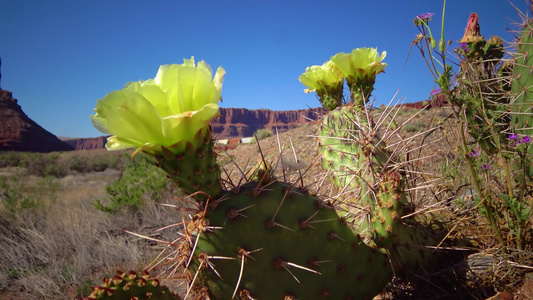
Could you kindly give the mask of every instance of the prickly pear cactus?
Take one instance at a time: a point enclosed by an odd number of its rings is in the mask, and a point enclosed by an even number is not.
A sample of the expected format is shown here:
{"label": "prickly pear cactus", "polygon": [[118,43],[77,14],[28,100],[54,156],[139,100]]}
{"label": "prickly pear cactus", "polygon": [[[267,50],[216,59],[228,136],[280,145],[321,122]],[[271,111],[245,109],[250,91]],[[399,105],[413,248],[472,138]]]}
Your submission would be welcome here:
{"label": "prickly pear cactus", "polygon": [[111,300],[125,300],[136,299],[141,300],[145,299],[158,300],[177,300],[182,299],[173,293],[165,286],[160,284],[158,280],[150,277],[149,273],[146,271],[141,275],[133,271],[126,273],[117,271],[117,275],[111,278],[103,278],[103,285],[93,288],[93,292],[86,298],[81,299],[88,300],[106,299]]}
{"label": "prickly pear cactus", "polygon": [[227,192],[209,206],[203,220],[205,224],[197,227],[195,236],[197,241],[189,268],[193,277],[197,277],[195,284],[201,286],[207,286],[211,299],[231,299],[234,294],[244,299],[320,299],[325,297],[333,299],[370,299],[377,294],[390,279],[392,275],[392,269],[387,256],[367,246],[349,227],[330,205],[305,191],[286,183],[276,182],[264,185],[251,182],[233,191]]}

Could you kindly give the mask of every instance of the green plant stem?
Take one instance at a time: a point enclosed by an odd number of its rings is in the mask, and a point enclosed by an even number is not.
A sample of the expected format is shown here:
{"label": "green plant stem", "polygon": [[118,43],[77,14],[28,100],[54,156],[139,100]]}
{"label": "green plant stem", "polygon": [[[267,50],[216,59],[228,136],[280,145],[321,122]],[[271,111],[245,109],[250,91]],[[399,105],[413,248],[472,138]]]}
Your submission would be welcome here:
{"label": "green plant stem", "polygon": [[[480,203],[485,209],[487,214],[487,218],[493,229],[495,231],[496,237],[501,245],[503,253],[507,253],[503,237],[500,229],[496,221],[492,207],[489,202],[481,188],[476,170],[467,150],[467,141],[464,132],[465,132],[464,127],[465,125],[463,120],[454,109],[454,113],[459,121],[459,132],[460,140],[462,147],[462,153],[466,160],[470,175],[471,173],[472,182],[476,191],[477,191],[480,198]],[[447,92],[448,99],[452,99],[451,98],[450,92]]]}

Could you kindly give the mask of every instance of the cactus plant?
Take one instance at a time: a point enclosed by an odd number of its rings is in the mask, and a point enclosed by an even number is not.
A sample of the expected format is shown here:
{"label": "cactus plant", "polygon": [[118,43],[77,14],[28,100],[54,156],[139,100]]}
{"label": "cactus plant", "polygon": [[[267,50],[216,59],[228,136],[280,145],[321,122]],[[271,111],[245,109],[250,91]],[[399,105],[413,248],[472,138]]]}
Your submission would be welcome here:
{"label": "cactus plant", "polygon": [[350,90],[350,102],[326,113],[319,121],[318,132],[318,150],[322,157],[321,166],[330,174],[333,184],[344,190],[348,188],[359,191],[358,196],[345,198],[346,209],[356,206],[365,210],[368,214],[362,226],[353,230],[363,233],[368,237],[367,244],[388,254],[397,272],[408,268],[411,272],[429,267],[435,256],[426,246],[438,244],[443,236],[439,231],[413,220],[401,220],[404,215],[412,211],[405,209],[408,202],[405,186],[407,182],[406,174],[397,167],[401,164],[398,150],[388,149],[386,143],[390,136],[380,125],[375,124],[368,105],[374,86],[376,75],[383,72],[386,66],[382,61],[385,56],[385,51],[380,56],[376,49],[360,48],[353,50],[350,54],[340,53],[330,59],[345,77]]}
{"label": "cactus plant", "polygon": [[[399,172],[393,169],[394,159],[391,152],[386,149],[385,141],[376,129],[372,118],[369,114],[367,104],[373,91],[376,76],[384,71],[387,64],[382,62],[387,53],[379,54],[376,49],[368,48],[358,48],[349,53],[340,53],[331,57],[332,64],[345,77],[350,90],[350,103],[339,107],[329,112],[319,121],[318,138],[318,148],[322,158],[322,167],[330,174],[334,184],[342,188],[347,187],[360,190],[360,195],[358,199],[352,202],[368,209],[370,216],[367,225],[370,230],[370,236],[377,247],[390,246],[397,235],[400,219],[406,198],[402,188],[406,181]],[[301,80],[307,72],[300,77],[301,83],[310,84]]]}
{"label": "cactus plant", "polygon": [[[530,74],[531,70],[531,65],[533,65],[533,60],[531,54],[533,50],[533,37],[532,33],[533,27],[533,20],[530,20],[524,24],[521,33],[515,44],[516,50],[515,57],[515,63],[513,69],[513,75],[516,79],[512,81],[511,88],[511,109],[512,113],[511,122],[511,132],[518,134],[519,138],[527,137],[530,139],[533,135],[533,92],[532,88],[533,84]],[[531,158],[527,158],[527,174],[530,179],[533,179],[533,170]],[[529,156],[533,156],[533,147],[528,147],[528,152]]]}
{"label": "cactus plant", "polygon": [[[184,219],[185,232],[174,255],[178,257],[169,268],[183,267],[190,282],[186,297],[193,291],[199,295],[207,294],[210,299],[228,299],[238,296],[245,299],[256,297],[263,299],[309,299],[323,297],[354,299],[371,298],[381,290],[393,275],[387,255],[366,245],[346,224],[346,219],[339,216],[331,205],[288,183],[277,182],[264,161],[254,176],[258,181],[237,186],[229,191],[223,191],[208,123],[215,115],[212,101],[201,101],[205,106],[190,106],[194,98],[174,99],[176,95],[192,94],[178,91],[191,86],[167,86],[173,72],[184,72],[182,68],[194,68],[194,60],[185,60],[183,65],[162,67],[153,82],[162,93],[150,93],[147,89],[155,89],[151,81],[130,84],[122,91],[112,93],[99,102],[93,120],[96,126],[114,135],[107,147],[112,149],[135,145],[141,151],[156,158],[156,164],[162,168],[196,204],[189,214],[193,220]],[[137,116],[136,105],[156,111],[163,115],[174,107],[198,109],[192,112],[180,111],[179,119],[171,124],[178,134],[174,137],[168,135],[164,126],[162,134],[148,132],[167,122],[165,118]],[[130,127],[140,118],[147,129],[144,135],[132,142],[128,131],[124,131],[120,124]],[[203,78],[207,87],[211,87],[215,96],[219,96],[221,78],[215,74],[215,79]],[[210,68],[204,63],[200,63],[196,72],[205,75]],[[381,216],[391,223],[394,215]],[[157,264],[166,264],[168,256]],[[395,208],[386,203],[383,209]],[[195,125],[190,133],[189,124]],[[187,82],[185,74],[180,79]]]}
{"label": "cactus plant", "polygon": [[[472,13],[469,18],[464,36],[460,41],[460,47],[455,50],[458,55],[459,74],[453,79],[451,66],[447,60],[446,51],[441,50],[437,51],[426,39],[429,28],[419,28],[421,38],[414,41],[431,68],[431,72],[442,91],[442,95],[450,103],[454,115],[457,121],[458,151],[466,165],[472,185],[478,196],[480,211],[488,220],[500,245],[501,252],[507,253],[509,245],[515,245],[519,250],[523,250],[523,231],[527,229],[530,207],[527,195],[531,193],[531,151],[528,145],[518,145],[524,141],[529,143],[531,112],[531,100],[528,96],[529,85],[528,80],[531,67],[528,55],[531,32],[528,17],[524,15],[518,38],[507,55],[515,59],[506,59],[502,40],[496,35],[487,40],[480,34],[479,18],[476,13]],[[496,162],[500,168],[497,172],[491,171],[487,162]],[[442,72],[437,69],[434,59],[443,67]],[[431,54],[431,62],[427,61],[426,52]],[[484,151],[480,154],[477,150],[478,147]],[[508,229],[510,234],[505,234]]]}
{"label": "cactus plant", "polygon": [[117,274],[113,277],[103,279],[103,284],[94,288],[91,294],[86,298],[81,298],[84,300],[129,300],[131,299],[146,300],[150,299],[155,300],[179,300],[180,298],[176,294],[171,292],[168,287],[160,284],[159,280],[150,277],[150,274],[146,271],[141,275],[133,271],[126,273],[117,270]]}

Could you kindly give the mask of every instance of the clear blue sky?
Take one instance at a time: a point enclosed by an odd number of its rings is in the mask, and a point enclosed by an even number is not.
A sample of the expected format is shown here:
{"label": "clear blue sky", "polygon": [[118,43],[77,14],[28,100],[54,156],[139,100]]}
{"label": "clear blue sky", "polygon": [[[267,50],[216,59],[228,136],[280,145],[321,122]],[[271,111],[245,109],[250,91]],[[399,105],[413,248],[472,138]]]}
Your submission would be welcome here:
{"label": "clear blue sky", "polygon": [[[374,94],[377,104],[387,103],[400,87],[399,96],[409,103],[426,99],[434,84],[417,51],[412,51],[407,67],[402,69],[412,40],[418,32],[412,22],[416,15],[435,11],[435,19],[431,24],[436,38],[440,38],[442,0],[238,0],[189,1],[147,0],[0,0],[0,56],[2,60],[1,88],[12,91],[27,115],[53,134],[68,137],[90,137],[102,135],[91,124],[90,117],[97,100],[113,90],[121,89],[126,82],[153,78],[160,64],[181,63],[183,58],[195,57],[197,61],[204,60],[215,70],[220,65],[227,71],[222,93],[224,100],[222,107],[266,108],[276,110],[292,110],[319,106],[316,95],[303,93],[304,87],[297,79],[307,66],[322,63],[338,52],[347,52],[360,47],[377,47],[379,51],[387,51],[387,72],[378,76]],[[455,42],[461,38],[470,12],[477,12],[480,17],[481,33],[487,37],[496,34],[507,40],[512,40],[507,30],[511,21],[519,19],[508,0],[447,0],[445,36]],[[522,12],[527,10],[526,0],[511,0]]]}

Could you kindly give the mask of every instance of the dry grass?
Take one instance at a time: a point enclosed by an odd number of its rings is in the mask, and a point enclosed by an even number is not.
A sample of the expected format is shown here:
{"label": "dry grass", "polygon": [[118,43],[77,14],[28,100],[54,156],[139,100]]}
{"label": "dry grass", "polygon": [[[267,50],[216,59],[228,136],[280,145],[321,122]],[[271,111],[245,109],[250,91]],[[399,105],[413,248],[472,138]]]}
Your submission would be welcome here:
{"label": "dry grass", "polygon": [[[145,206],[139,213],[121,212],[113,215],[96,210],[91,203],[96,199],[106,199],[105,185],[118,178],[119,171],[109,169],[105,172],[71,175],[53,181],[58,184],[57,193],[45,199],[45,206],[30,210],[23,211],[14,216],[2,213],[0,241],[0,279],[1,299],[73,299],[81,289],[97,283],[104,274],[112,274],[116,268],[126,269],[142,269],[157,252],[151,243],[123,232],[124,229],[149,235],[162,224],[168,224],[173,222],[175,215],[174,211],[157,206],[154,201],[145,201]],[[35,193],[41,186],[41,178],[32,175],[18,178],[24,185],[24,193]],[[165,202],[174,201],[167,192]]]}

